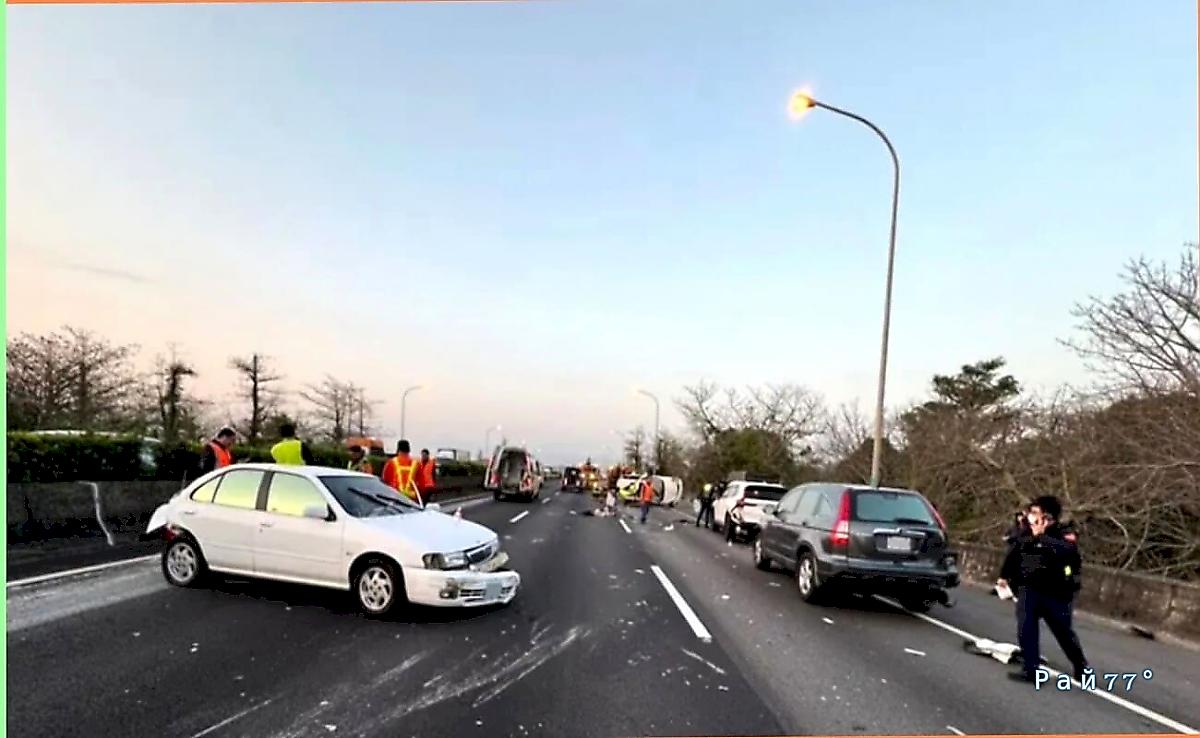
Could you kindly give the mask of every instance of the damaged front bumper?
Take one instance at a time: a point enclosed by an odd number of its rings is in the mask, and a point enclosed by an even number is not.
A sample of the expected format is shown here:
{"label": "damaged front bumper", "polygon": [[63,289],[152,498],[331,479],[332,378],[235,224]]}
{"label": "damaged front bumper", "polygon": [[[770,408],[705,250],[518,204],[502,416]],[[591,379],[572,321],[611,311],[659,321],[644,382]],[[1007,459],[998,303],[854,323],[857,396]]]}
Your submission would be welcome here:
{"label": "damaged front bumper", "polygon": [[[438,607],[472,607],[507,604],[514,599],[521,584],[521,577],[517,572],[509,570],[447,570],[413,569],[405,568],[404,575],[408,598],[411,602],[422,605]],[[489,564],[499,567],[508,560],[506,555],[499,554],[490,562],[485,563],[484,568]]]}

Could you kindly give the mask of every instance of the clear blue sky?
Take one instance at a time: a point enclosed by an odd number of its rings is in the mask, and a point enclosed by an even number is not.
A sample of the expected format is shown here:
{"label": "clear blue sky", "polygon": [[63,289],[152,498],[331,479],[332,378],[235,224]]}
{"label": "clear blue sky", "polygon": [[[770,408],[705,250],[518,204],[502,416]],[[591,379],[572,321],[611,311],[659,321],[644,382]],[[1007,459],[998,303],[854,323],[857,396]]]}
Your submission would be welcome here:
{"label": "clear blue sky", "polygon": [[889,400],[896,405],[924,395],[931,374],[1000,353],[1032,388],[1083,379],[1079,363],[1055,341],[1070,334],[1073,301],[1115,289],[1121,263],[1140,253],[1172,260],[1197,233],[1196,17],[1193,2],[672,2],[596,2],[9,8],[9,331],[44,330],[72,322],[145,347],[146,360],[173,341],[201,368],[200,391],[221,399],[231,392],[226,357],[259,349],[277,357],[293,387],[328,372],[364,383],[381,399],[384,424],[398,431],[400,389],[415,382],[432,386],[409,400],[409,432],[418,443],[481,446],[484,427],[499,422],[555,460],[617,444],[610,431],[651,420],[650,404],[629,391],[638,384],[673,398],[681,386],[705,377],[728,384],[799,381],[835,402],[872,399],[882,295],[890,172],[883,146],[865,128],[819,111],[794,124],[784,115],[787,96],[797,86],[874,119],[893,138],[904,163]]}

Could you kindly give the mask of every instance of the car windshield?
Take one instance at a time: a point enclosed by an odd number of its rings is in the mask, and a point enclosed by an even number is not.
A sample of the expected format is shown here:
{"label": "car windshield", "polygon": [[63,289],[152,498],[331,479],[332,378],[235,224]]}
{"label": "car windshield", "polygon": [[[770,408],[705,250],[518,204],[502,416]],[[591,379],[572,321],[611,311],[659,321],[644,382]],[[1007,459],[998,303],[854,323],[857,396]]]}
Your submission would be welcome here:
{"label": "car windshield", "polygon": [[935,524],[929,509],[923,498],[915,494],[880,492],[858,492],[855,496],[855,516],[857,520],[867,522],[925,524],[930,525]]}
{"label": "car windshield", "polygon": [[375,477],[348,476],[322,476],[321,480],[333,495],[341,507],[350,515],[357,518],[388,516],[418,512],[422,509],[407,498],[399,494],[392,488]]}
{"label": "car windshield", "polygon": [[786,488],[767,485],[750,485],[746,487],[745,498],[749,499],[769,501],[779,501],[786,492]]}

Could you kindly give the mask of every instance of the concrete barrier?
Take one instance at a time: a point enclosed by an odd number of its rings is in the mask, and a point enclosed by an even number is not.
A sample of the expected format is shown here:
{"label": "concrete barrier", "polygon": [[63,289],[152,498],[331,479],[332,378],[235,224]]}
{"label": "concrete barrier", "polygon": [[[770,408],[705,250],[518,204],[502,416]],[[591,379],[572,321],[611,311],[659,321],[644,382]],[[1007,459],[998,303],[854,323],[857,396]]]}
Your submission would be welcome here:
{"label": "concrete barrier", "polygon": [[[93,494],[89,486],[76,482],[57,482],[53,483],[13,483],[7,485],[7,533],[10,541],[28,541],[96,534],[102,532],[96,516]],[[155,508],[181,489],[180,483],[172,481],[127,481],[123,482],[98,482],[104,522],[114,532],[135,531],[147,523]],[[433,501],[448,501],[482,492],[482,477],[452,477],[439,484],[432,497]]]}
{"label": "concrete barrier", "polygon": [[[1083,611],[1137,625],[1152,631],[1166,632],[1189,640],[1200,640],[1200,586],[1186,582],[1089,564],[1085,559],[1081,589],[1076,606]],[[964,579],[982,584],[994,582],[998,576],[1005,553],[1005,549],[966,543],[957,543],[956,548],[960,553],[960,573]]]}

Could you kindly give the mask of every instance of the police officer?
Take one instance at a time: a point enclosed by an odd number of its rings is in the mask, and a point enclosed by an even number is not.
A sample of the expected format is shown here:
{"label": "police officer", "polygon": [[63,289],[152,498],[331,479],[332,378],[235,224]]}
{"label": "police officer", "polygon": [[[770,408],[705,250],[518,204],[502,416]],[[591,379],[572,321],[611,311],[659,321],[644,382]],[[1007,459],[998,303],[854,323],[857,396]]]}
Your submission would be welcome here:
{"label": "police officer", "polygon": [[1081,680],[1085,669],[1089,668],[1077,636],[1072,627],[1072,601],[1079,588],[1081,560],[1077,547],[1066,539],[1058,522],[1062,512],[1059,500],[1053,496],[1042,496],[1033,501],[1028,516],[1030,530],[1020,536],[1007,555],[997,584],[1011,586],[1017,592],[1018,636],[1024,668],[1009,675],[1013,680],[1033,682],[1040,663],[1040,622],[1044,620],[1072,665],[1076,679]]}

